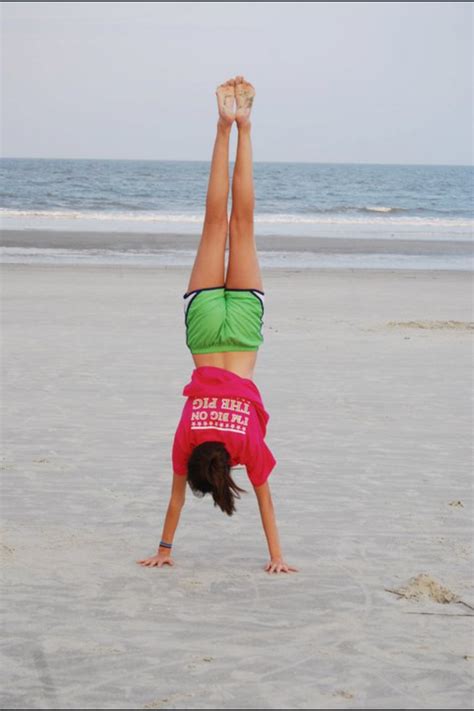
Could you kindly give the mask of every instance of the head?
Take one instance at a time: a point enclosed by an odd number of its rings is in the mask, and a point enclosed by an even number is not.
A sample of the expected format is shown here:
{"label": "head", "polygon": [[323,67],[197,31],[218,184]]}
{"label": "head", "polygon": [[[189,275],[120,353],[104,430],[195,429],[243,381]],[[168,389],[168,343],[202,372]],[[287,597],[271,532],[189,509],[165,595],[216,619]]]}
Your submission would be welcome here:
{"label": "head", "polygon": [[224,444],[216,441],[207,441],[195,447],[192,452],[188,462],[188,475],[187,480],[191,489],[196,496],[202,497],[208,493],[212,495],[215,505],[230,516],[235,512],[235,499],[240,498],[240,494],[246,490],[239,488],[230,475],[231,458]]}

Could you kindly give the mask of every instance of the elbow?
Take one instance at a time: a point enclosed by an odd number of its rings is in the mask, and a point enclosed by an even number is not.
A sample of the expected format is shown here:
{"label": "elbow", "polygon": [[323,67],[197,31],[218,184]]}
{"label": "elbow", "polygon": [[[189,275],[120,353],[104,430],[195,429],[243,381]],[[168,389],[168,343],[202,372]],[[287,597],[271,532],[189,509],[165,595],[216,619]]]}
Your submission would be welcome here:
{"label": "elbow", "polygon": [[173,510],[177,512],[181,511],[184,505],[185,501],[185,496],[183,495],[173,495],[170,500],[169,507]]}

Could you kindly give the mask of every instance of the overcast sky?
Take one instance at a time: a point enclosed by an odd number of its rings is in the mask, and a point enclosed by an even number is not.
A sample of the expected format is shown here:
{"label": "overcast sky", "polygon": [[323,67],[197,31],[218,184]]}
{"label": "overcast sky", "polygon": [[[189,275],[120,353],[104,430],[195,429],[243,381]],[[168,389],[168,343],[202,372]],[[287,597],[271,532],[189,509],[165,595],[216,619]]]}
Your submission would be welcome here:
{"label": "overcast sky", "polygon": [[244,74],[258,89],[254,105],[254,154],[255,160],[382,163],[469,164],[472,160],[472,4],[459,2],[371,2],[269,3],[5,2],[2,11],[2,155],[8,157],[209,159],[215,123],[215,86],[238,72]]}

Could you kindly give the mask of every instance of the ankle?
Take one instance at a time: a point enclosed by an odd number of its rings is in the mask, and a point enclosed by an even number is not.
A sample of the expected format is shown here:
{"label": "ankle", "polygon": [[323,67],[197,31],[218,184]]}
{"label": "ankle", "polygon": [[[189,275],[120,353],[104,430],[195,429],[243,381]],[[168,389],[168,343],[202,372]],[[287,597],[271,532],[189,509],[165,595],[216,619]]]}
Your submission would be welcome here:
{"label": "ankle", "polygon": [[218,122],[217,123],[217,129],[218,133],[224,135],[229,136],[231,132],[232,127],[232,123],[226,122],[219,118]]}
{"label": "ankle", "polygon": [[251,127],[251,122],[248,118],[248,120],[239,122],[238,120],[237,123],[238,132],[243,134],[244,133],[250,133],[251,131],[252,125]]}

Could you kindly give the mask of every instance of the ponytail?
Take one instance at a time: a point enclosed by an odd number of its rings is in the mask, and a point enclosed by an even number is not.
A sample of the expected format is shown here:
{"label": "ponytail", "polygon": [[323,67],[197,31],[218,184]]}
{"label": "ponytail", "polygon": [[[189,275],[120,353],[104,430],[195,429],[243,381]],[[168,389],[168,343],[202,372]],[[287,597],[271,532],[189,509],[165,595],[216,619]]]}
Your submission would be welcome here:
{"label": "ponytail", "polygon": [[221,510],[230,516],[236,511],[235,499],[240,499],[240,493],[245,493],[244,489],[240,488],[234,481],[230,473],[231,465],[231,458],[224,444],[216,441],[207,441],[194,448],[188,462],[188,483],[195,496],[202,497],[209,492],[213,496],[214,506],[218,506]]}

